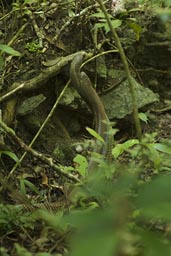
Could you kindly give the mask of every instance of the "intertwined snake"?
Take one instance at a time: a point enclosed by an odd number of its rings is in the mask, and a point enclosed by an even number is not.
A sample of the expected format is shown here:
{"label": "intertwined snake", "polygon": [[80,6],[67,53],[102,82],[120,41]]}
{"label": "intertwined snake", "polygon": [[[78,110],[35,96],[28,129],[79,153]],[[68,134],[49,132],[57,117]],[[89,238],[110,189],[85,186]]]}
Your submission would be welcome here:
{"label": "intertwined snake", "polygon": [[[85,54],[84,52],[79,52],[73,59],[71,63],[70,71],[70,75],[71,81],[73,85],[91,110],[94,116],[95,120],[95,131],[103,138],[104,142],[104,143],[99,145],[98,141],[96,141],[96,144],[93,152],[103,155],[105,159],[109,162],[111,161],[112,155],[111,153],[113,141],[113,137],[111,134],[111,126],[109,120],[107,116],[102,102],[100,98],[92,86],[92,84],[89,78],[84,72],[80,72],[80,69],[82,64],[84,60]],[[90,164],[89,168],[93,166],[95,162],[90,162]]]}

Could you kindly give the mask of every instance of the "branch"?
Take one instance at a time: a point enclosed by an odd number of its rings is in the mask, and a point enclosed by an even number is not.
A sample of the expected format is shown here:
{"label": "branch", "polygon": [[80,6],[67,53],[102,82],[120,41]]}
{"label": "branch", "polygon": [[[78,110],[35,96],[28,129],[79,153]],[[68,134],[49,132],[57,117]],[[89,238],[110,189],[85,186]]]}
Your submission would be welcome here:
{"label": "branch", "polygon": [[59,166],[53,163],[53,159],[52,158],[48,158],[43,154],[31,148],[26,144],[15,134],[14,130],[7,126],[4,122],[0,120],[0,126],[14,142],[15,142],[23,149],[28,152],[33,156],[45,163],[47,164],[57,172],[58,174],[63,176],[70,180],[74,181],[75,182],[80,182],[80,180],[76,177],[73,175],[69,173],[67,173],[61,170],[61,166]]}
{"label": "branch", "polygon": [[129,68],[129,67],[125,53],[118,36],[115,29],[114,28],[105,6],[102,0],[97,0],[103,13],[104,13],[105,17],[110,29],[113,37],[115,41],[117,47],[119,51],[120,55],[123,65],[128,81],[132,98],[133,108],[133,113],[136,130],[138,139],[141,139],[142,135],[142,133],[140,121],[138,115],[138,107],[137,102],[136,95],[134,87],[134,82],[131,75]]}

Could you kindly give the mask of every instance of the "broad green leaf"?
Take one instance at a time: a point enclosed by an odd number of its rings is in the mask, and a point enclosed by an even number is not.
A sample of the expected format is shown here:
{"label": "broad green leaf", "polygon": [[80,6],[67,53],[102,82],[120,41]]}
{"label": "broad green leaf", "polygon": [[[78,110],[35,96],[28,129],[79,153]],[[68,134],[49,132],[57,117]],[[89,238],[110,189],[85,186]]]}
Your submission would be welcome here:
{"label": "broad green leaf", "polygon": [[160,165],[162,161],[162,157],[161,159],[159,152],[154,148],[154,144],[152,143],[147,143],[146,146],[149,150],[149,156],[148,154],[149,161],[150,159],[153,163],[156,169],[157,168],[160,166]]}
{"label": "broad green leaf", "polygon": [[[91,17],[101,18],[105,19],[105,16],[103,12],[97,12],[99,13],[95,13],[91,15],[89,16]],[[109,14],[109,16],[112,20],[113,18],[113,16]]]}
{"label": "broad green leaf", "polygon": [[162,144],[158,143],[154,143],[153,146],[155,149],[159,151],[164,153],[171,154],[171,146],[169,146]]}
{"label": "broad green leaf", "polygon": [[90,134],[95,138],[103,143],[104,143],[104,139],[94,130],[88,127],[86,127],[86,129],[89,133]]}
{"label": "broad green leaf", "polygon": [[79,172],[81,175],[81,176],[85,177],[87,172],[88,163],[86,158],[83,156],[79,154],[77,154],[75,158],[72,160],[79,165],[75,168],[79,171]]}
{"label": "broad green leaf", "polygon": [[106,25],[103,23],[96,23],[94,27],[94,29],[98,29],[104,27]]}
{"label": "broad green leaf", "polygon": [[122,144],[118,144],[113,148],[112,153],[114,157],[115,158],[116,158],[122,154],[123,152],[127,150],[131,147],[137,144],[139,144],[139,140],[135,139],[131,139],[133,140],[129,140],[125,142]]}
{"label": "broad green leaf", "polygon": [[122,146],[122,144],[118,144],[113,148],[112,152],[112,156],[113,155],[115,159],[119,156],[124,152],[124,150]]}
{"label": "broad green leaf", "polygon": [[[121,20],[117,19],[116,20],[112,20],[111,22],[114,29],[120,26],[121,26],[122,22]],[[104,27],[107,34],[110,30],[108,23],[106,22],[104,25]]]}
{"label": "broad green leaf", "polygon": [[121,145],[123,145],[125,150],[128,149],[133,146],[137,144],[139,144],[139,140],[137,139],[130,139],[132,140],[128,140]]}
{"label": "broad green leaf", "polygon": [[7,46],[9,45],[0,44],[0,50],[9,54],[9,55],[16,56],[21,56],[21,53],[15,50],[11,47]]}
{"label": "broad green leaf", "polygon": [[17,163],[19,163],[19,159],[16,154],[10,151],[0,151],[0,158],[2,154],[6,155],[10,157],[12,159]]}
{"label": "broad green leaf", "polygon": [[71,17],[71,18],[75,16],[75,14],[72,9],[69,9],[68,12],[69,17]]}
{"label": "broad green leaf", "polygon": [[26,179],[21,179],[20,181],[20,185],[22,185],[22,187],[27,186],[29,189],[30,187],[30,190],[35,192],[35,193],[39,194],[39,192],[36,186],[31,182]]}
{"label": "broad green leaf", "polygon": [[139,113],[138,116],[140,120],[146,123],[148,122],[148,118],[146,114],[142,113]]}
{"label": "broad green leaf", "polygon": [[103,12],[97,12],[99,13],[95,13],[89,16],[91,17],[104,18],[105,18],[105,16]]}

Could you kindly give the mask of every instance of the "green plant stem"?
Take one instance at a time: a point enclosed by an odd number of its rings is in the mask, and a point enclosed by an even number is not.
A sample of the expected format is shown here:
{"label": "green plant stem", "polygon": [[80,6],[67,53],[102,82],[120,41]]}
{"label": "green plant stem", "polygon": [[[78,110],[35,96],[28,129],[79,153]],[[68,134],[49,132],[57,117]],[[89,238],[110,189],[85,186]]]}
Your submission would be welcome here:
{"label": "green plant stem", "polygon": [[131,97],[132,97],[133,109],[133,114],[136,130],[138,139],[141,140],[142,136],[142,133],[140,121],[138,115],[138,107],[137,102],[136,95],[134,87],[134,82],[131,75],[129,68],[129,67],[125,53],[118,36],[115,29],[113,28],[112,23],[105,6],[102,0],[97,0],[97,1],[99,4],[101,9],[104,14],[110,29],[113,37],[115,41],[117,47],[119,51],[120,55],[123,65],[128,81],[130,89]]}
{"label": "green plant stem", "polygon": [[[75,176],[67,172],[65,172],[64,168],[60,165],[58,165],[54,163],[52,158],[48,157],[47,158],[44,154],[37,151],[33,149],[26,144],[18,137],[13,129],[7,126],[4,122],[0,120],[0,128],[2,128],[11,139],[16,143],[23,149],[28,152],[33,156],[38,159],[47,164],[53,169],[60,175],[61,175],[74,182],[78,182],[78,183],[82,184],[79,179]],[[7,180],[9,177],[8,175]],[[1,187],[0,190],[1,192]]]}

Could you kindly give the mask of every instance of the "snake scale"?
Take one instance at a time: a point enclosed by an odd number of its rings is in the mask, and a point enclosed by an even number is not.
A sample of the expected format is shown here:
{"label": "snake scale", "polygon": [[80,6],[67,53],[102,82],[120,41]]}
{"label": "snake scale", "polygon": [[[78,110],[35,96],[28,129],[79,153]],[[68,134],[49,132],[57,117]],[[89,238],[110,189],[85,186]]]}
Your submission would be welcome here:
{"label": "snake scale", "polygon": [[[112,158],[112,153],[113,137],[110,132],[112,127],[107,116],[102,102],[100,98],[93,87],[91,82],[89,78],[86,74],[86,73],[80,71],[82,63],[83,63],[85,57],[85,53],[83,52],[79,52],[73,59],[71,63],[70,70],[70,75],[71,81],[73,85],[84,100],[85,101],[92,112],[95,120],[95,131],[103,138],[104,142],[99,145],[99,141],[97,139],[96,142],[95,147],[93,151],[96,153],[101,154],[107,162],[110,162]],[[92,159],[89,165],[89,169],[92,169],[96,167],[96,162],[95,164]]]}
{"label": "snake scale", "polygon": [[31,213],[37,210],[42,209],[40,210],[45,210],[54,214],[58,212],[60,212],[58,211],[65,208],[66,210],[68,207],[68,202],[65,201],[67,200],[59,200],[61,201],[51,202],[46,202],[31,204],[19,204],[15,206],[23,211],[21,212],[29,212]]}
{"label": "snake scale", "polygon": [[[106,161],[110,162],[112,157],[111,150],[112,152],[113,137],[110,133],[111,125],[107,116],[103,105],[100,98],[94,89],[90,80],[86,73],[80,71],[81,67],[85,57],[85,52],[79,52],[73,59],[71,63],[70,70],[70,76],[72,84],[76,89],[80,95],[84,100],[92,112],[95,120],[95,130],[103,139],[105,143],[99,144],[97,140],[93,152],[103,155]],[[24,212],[25,211],[32,212],[38,209],[44,209],[54,213],[58,212],[62,208],[67,208],[66,201],[63,200],[62,202],[58,202],[50,203],[49,202],[43,203],[37,203],[34,205],[30,205],[24,204],[20,205]],[[92,160],[90,160],[89,167],[89,171],[97,167],[97,163]]]}

